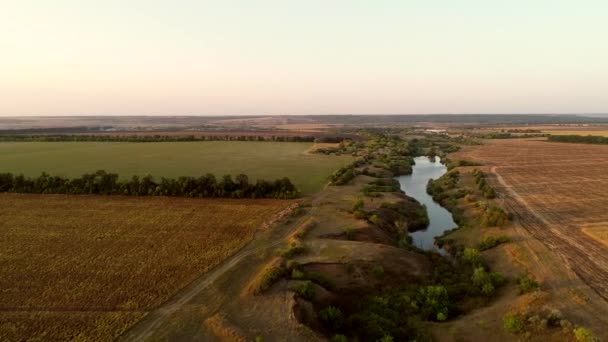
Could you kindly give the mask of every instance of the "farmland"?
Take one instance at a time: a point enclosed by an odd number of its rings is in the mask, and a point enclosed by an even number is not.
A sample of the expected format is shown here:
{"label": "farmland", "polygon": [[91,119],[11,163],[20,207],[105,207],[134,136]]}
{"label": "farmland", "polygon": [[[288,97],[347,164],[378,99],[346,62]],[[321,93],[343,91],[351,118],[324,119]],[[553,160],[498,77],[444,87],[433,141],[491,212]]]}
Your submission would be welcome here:
{"label": "farmland", "polygon": [[154,197],[135,198],[118,196],[79,196],[15,194],[0,194],[0,201],[0,306],[0,340],[36,339],[49,340],[64,340],[74,338],[89,340],[111,340],[177,291],[251,241],[257,228],[294,202],[277,200],[219,200]]}
{"label": "farmland", "polygon": [[608,202],[608,175],[605,171],[608,167],[608,146],[595,145],[550,143],[538,140],[519,140],[486,141],[483,146],[467,147],[455,155],[460,158],[484,163],[493,172],[492,182],[503,196],[506,208],[513,212],[524,227],[536,238],[541,241],[563,259],[570,268],[602,297],[608,300],[608,266],[607,247],[600,241],[605,239],[602,229],[608,221],[606,206]]}
{"label": "farmland", "polygon": [[353,160],[352,156],[329,156],[307,153],[313,143],[249,142],[232,142],[214,141],[210,142],[127,143],[103,142],[32,142],[0,143],[0,172],[22,173],[28,176],[38,176],[43,171],[54,175],[74,177],[101,169],[117,173],[123,177],[151,175],[157,177],[176,178],[180,176],[199,176],[210,172],[220,177],[225,174],[235,175],[241,173],[247,174],[251,180],[260,179],[272,180],[283,177],[289,177],[299,190],[306,194],[320,190],[330,173]]}
{"label": "farmland", "polygon": [[608,130],[543,130],[542,133],[544,133],[554,135],[588,135],[599,136],[608,137]]}

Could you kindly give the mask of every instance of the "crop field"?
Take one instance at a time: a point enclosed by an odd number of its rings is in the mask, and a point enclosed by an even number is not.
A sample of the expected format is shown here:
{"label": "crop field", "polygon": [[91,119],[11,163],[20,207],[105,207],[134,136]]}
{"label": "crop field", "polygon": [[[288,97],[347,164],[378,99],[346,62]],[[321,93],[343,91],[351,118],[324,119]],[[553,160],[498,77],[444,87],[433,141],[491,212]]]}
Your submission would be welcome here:
{"label": "crop field", "polygon": [[112,340],[151,310],[170,298],[174,293],[235,252],[252,239],[256,229],[287,208],[293,201],[267,200],[187,199],[183,198],[12,194],[0,194],[0,340],[65,340],[74,338],[84,340]]}
{"label": "crop field", "polygon": [[505,207],[517,217],[522,225],[535,237],[544,243],[562,258],[566,264],[599,294],[608,300],[608,246],[603,243],[607,236],[602,228],[608,225],[608,146],[583,144],[550,143],[540,140],[506,139],[485,141],[482,146],[469,146],[455,154],[456,158],[482,162],[492,171],[490,180],[504,200]]}
{"label": "crop field", "polygon": [[543,130],[542,133],[544,133],[554,135],[580,135],[587,136],[585,135],[601,136],[608,137],[608,130]]}
{"label": "crop field", "polygon": [[288,176],[300,191],[307,194],[320,190],[330,174],[337,169],[353,160],[353,156],[330,156],[308,153],[312,143],[280,142],[238,142],[211,141],[207,142],[126,143],[118,142],[12,142],[0,143],[0,172],[22,173],[28,176],[38,176],[43,171],[53,175],[73,177],[103,169],[129,178],[133,175],[175,178],[181,176],[198,176],[210,173],[220,177],[226,174],[236,175],[242,173],[248,175],[251,181],[258,179],[272,180]]}

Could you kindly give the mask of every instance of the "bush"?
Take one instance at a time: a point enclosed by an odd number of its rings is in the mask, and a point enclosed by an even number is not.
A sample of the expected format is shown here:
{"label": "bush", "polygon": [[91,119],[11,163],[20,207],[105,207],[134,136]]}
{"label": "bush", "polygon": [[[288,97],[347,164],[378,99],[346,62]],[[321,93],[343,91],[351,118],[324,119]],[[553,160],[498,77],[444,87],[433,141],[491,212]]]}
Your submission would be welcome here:
{"label": "bush", "polygon": [[311,281],[307,280],[300,284],[296,289],[296,293],[301,297],[307,300],[311,300],[314,298],[315,294],[315,290],[313,285]]}
{"label": "bush", "polygon": [[293,260],[288,260],[286,263],[286,267],[287,271],[291,271],[295,269],[299,269],[300,265],[297,261]]}
{"label": "bush", "polygon": [[358,198],[352,208],[352,211],[353,213],[359,211],[363,209],[364,205],[364,201],[360,198]]}
{"label": "bush", "polygon": [[600,340],[599,338],[595,336],[592,332],[587,329],[583,327],[578,327],[573,330],[573,332],[577,341],[582,342],[599,342]]}
{"label": "bush", "polygon": [[281,255],[286,258],[290,258],[296,255],[301,254],[305,252],[305,247],[299,240],[295,240],[291,242],[289,247],[281,252]]}
{"label": "bush", "polygon": [[376,342],[392,342],[394,341],[393,337],[389,335],[386,335],[384,336]]}
{"label": "bush", "polygon": [[285,274],[285,271],[281,265],[279,260],[276,260],[264,268],[259,276],[253,285],[251,289],[253,294],[260,294],[268,289]]}
{"label": "bush", "polygon": [[421,311],[422,319],[434,319],[438,321],[443,321],[447,319],[450,302],[448,293],[446,288],[442,286],[427,286],[419,289],[416,298],[417,305]]}
{"label": "bush", "polygon": [[325,288],[330,290],[334,288],[334,284],[328,279],[321,274],[316,272],[308,272],[304,274],[304,279],[307,279]]}
{"label": "bush", "polygon": [[534,279],[526,275],[518,280],[519,294],[522,294],[537,290],[540,286],[538,282]]}
{"label": "bush", "polygon": [[485,210],[481,218],[480,225],[484,227],[497,227],[503,225],[509,221],[509,215],[505,211],[498,207],[494,206],[488,206]]}
{"label": "bush", "polygon": [[478,250],[474,248],[465,248],[463,254],[463,259],[465,262],[474,266],[480,265],[482,262],[481,256],[480,255],[479,250]]}
{"label": "bush", "polygon": [[512,240],[507,236],[499,236],[495,237],[491,236],[489,236],[485,238],[477,245],[479,251],[484,251],[492,248],[497,246],[501,244],[510,242]]}
{"label": "bush", "polygon": [[524,325],[523,321],[520,316],[515,314],[509,313],[503,318],[503,325],[504,329],[511,333],[517,334],[518,333],[522,332],[524,329]]}
{"label": "bush", "polygon": [[346,336],[345,335],[337,334],[330,339],[330,342],[348,342],[348,340]]}
{"label": "bush", "polygon": [[384,268],[380,265],[376,265],[372,268],[372,272],[373,274],[376,278],[380,278],[384,277]]}
{"label": "bush", "polygon": [[342,312],[340,309],[333,306],[329,306],[319,312],[319,318],[330,330],[334,331],[338,331],[342,326],[344,322],[344,317]]}
{"label": "bush", "polygon": [[501,273],[495,272],[486,272],[483,267],[477,267],[474,271],[471,279],[474,286],[484,295],[489,296],[494,293],[495,289],[504,284],[505,280]]}
{"label": "bush", "polygon": [[304,278],[305,275],[304,272],[303,272],[299,270],[294,268],[292,271],[291,278],[294,279],[300,279]]}

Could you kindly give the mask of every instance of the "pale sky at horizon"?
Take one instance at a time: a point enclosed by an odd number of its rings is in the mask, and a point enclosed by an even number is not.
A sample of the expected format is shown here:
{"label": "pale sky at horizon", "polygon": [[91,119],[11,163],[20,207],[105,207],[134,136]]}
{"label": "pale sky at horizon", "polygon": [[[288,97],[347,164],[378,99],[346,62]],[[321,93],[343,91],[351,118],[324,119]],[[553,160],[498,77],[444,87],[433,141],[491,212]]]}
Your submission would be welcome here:
{"label": "pale sky at horizon", "polygon": [[45,115],[202,115],[257,114],[375,114],[482,113],[608,113],[608,1],[592,0],[460,0],[367,0],[270,0],[174,1],[114,0],[101,1],[73,0],[0,0],[0,116]]}

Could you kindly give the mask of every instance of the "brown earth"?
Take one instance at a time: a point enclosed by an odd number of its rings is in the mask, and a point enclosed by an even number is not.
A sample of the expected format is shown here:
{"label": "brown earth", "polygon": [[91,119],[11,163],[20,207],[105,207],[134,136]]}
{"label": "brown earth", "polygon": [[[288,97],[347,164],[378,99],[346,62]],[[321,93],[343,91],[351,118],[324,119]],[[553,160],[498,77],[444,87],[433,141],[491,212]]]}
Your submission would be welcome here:
{"label": "brown earth", "polygon": [[510,267],[521,267],[524,271],[535,275],[549,294],[548,302],[566,312],[575,323],[589,326],[597,334],[605,338],[608,325],[608,261],[607,246],[585,234],[584,230],[590,226],[605,225],[608,220],[608,213],[605,209],[608,202],[608,175],[604,172],[608,166],[608,146],[558,143],[551,143],[540,140],[506,139],[485,141],[482,146],[468,146],[451,156],[452,158],[481,162],[488,175],[488,181],[499,193],[498,203],[515,215],[515,223],[509,230],[516,242],[500,248],[514,264]]}

